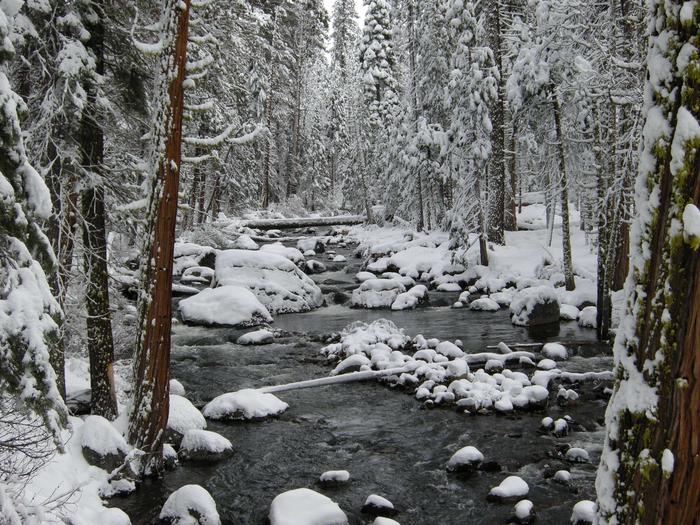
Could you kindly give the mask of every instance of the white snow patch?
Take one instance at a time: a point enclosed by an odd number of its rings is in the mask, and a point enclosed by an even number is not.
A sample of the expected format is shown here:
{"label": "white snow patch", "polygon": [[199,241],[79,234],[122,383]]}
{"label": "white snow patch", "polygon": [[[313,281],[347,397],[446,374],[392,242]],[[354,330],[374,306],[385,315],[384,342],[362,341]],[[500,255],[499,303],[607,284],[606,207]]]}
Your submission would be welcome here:
{"label": "white snow patch", "polygon": [[241,336],[237,340],[237,344],[246,345],[258,345],[267,344],[273,342],[274,338],[274,334],[270,330],[263,329],[252,332],[249,332]]}
{"label": "white snow patch", "polygon": [[269,515],[270,525],[348,525],[347,517],[340,507],[328,497],[307,488],[299,488],[282,493],[275,497],[271,503]]}
{"label": "white snow patch", "polygon": [[498,486],[491,489],[489,494],[492,496],[503,499],[508,498],[522,497],[527,495],[529,491],[529,486],[523,479],[518,476],[508,476]]}
{"label": "white snow patch", "polygon": [[221,521],[214,501],[210,494],[202,486],[192,484],[181,487],[170,495],[163,506],[159,516],[160,519],[168,519],[179,525],[220,525]]}
{"label": "white snow patch", "polygon": [[268,310],[249,289],[239,286],[228,285],[215,288],[206,288],[194,296],[181,300],[179,304],[179,310],[184,321],[189,322],[216,325],[247,326],[259,324],[263,322],[272,322],[272,318]]}
{"label": "white snow patch", "polygon": [[264,393],[251,389],[244,389],[239,391],[221,395],[215,398],[206,405],[203,410],[203,414],[210,419],[255,419],[278,415],[285,411],[290,406],[272,394]]}
{"label": "white snow patch", "polygon": [[319,479],[320,482],[328,483],[329,482],[344,483],[350,481],[350,473],[346,470],[330,470],[322,473]]}
{"label": "white snow patch", "polygon": [[186,398],[178,395],[171,394],[169,400],[169,414],[167,428],[184,435],[187,430],[196,429],[206,429],[206,421],[200,411]]}
{"label": "white snow patch", "polygon": [[575,524],[580,522],[592,524],[596,522],[597,512],[597,507],[594,501],[587,500],[583,500],[578,502],[574,505],[570,521]]}

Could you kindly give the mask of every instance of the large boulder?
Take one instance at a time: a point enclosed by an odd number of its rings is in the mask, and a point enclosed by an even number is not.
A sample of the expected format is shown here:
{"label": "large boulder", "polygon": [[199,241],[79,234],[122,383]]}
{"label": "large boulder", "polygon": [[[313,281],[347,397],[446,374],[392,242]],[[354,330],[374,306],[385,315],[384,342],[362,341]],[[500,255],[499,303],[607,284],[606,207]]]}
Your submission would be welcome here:
{"label": "large boulder", "polygon": [[176,242],[174,246],[173,263],[173,275],[181,275],[187,268],[194,267],[203,267],[214,268],[216,256],[216,250],[209,246],[204,246],[187,242]]}
{"label": "large boulder", "polygon": [[308,311],[321,306],[323,300],[320,288],[289,259],[272,251],[264,251],[261,247],[261,251],[226,250],[219,253],[216,260],[216,285],[220,287],[233,286],[247,288],[271,314]]}
{"label": "large boulder", "polygon": [[221,521],[214,501],[209,492],[199,485],[184,485],[170,495],[163,506],[159,516],[160,523],[167,525],[220,525]]}
{"label": "large boulder", "polygon": [[514,295],[510,305],[511,319],[514,324],[522,326],[533,326],[550,324],[559,322],[560,314],[559,303],[555,289],[550,286],[537,286],[521,290]]}
{"label": "large boulder", "polygon": [[348,520],[346,515],[338,505],[326,496],[307,488],[299,488],[282,493],[275,497],[271,503],[269,515],[270,525],[348,525]]}
{"label": "large boulder", "polygon": [[86,418],[80,428],[80,441],[83,455],[87,462],[110,472],[123,464],[129,451],[129,447],[124,438],[108,420],[101,416],[91,415]]}
{"label": "large boulder", "polygon": [[406,291],[404,284],[400,281],[396,279],[370,279],[365,281],[356,289],[352,293],[351,303],[353,307],[358,307],[374,309],[385,308],[390,308],[400,295]]}
{"label": "large boulder", "polygon": [[181,300],[179,304],[179,311],[184,322],[194,324],[234,326],[252,326],[272,322],[272,318],[268,310],[249,289],[239,286],[222,286],[217,288],[208,288],[191,297]]}
{"label": "large boulder", "polygon": [[271,394],[252,389],[244,389],[239,391],[224,394],[215,398],[204,407],[203,412],[207,418],[218,420],[251,419],[256,420],[278,415],[285,411],[290,406]]}
{"label": "large boulder", "polygon": [[169,400],[169,415],[166,430],[166,436],[167,440],[177,445],[181,441],[184,434],[191,429],[206,429],[206,421],[201,413],[189,400],[182,396],[176,395],[170,395]]}
{"label": "large boulder", "polygon": [[210,462],[224,459],[233,453],[233,446],[229,440],[217,433],[200,429],[191,429],[185,432],[180,446],[179,457],[185,460]]}

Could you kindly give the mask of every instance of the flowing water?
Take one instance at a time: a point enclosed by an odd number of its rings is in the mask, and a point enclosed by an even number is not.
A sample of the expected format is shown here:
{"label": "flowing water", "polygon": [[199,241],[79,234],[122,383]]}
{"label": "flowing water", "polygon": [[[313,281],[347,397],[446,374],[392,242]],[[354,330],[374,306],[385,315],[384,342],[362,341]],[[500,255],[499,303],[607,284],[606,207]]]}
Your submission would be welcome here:
{"label": "flowing water", "polygon": [[[585,383],[574,387],[581,396],[575,406],[559,407],[552,394],[547,410],[496,415],[467,415],[450,407],[427,409],[409,393],[374,382],[361,382],[286,392],[277,395],[291,406],[281,417],[263,422],[208,423],[208,428],[225,436],[234,444],[235,456],[215,464],[184,463],[160,480],[144,482],[133,495],[111,501],[129,514],[134,525],[153,523],[168,495],[183,484],[199,483],[212,494],[224,524],[265,525],[271,500],[281,492],[305,486],[328,495],[344,509],[353,525],[371,523],[371,517],[360,512],[367,495],[374,493],[388,498],[400,512],[395,518],[403,525],[507,524],[513,513],[513,503],[487,502],[488,490],[513,473],[527,480],[539,524],[568,524],[573,506],[578,500],[594,498],[594,478],[603,437],[601,424],[606,402],[602,384]],[[476,352],[496,343],[563,341],[568,347],[571,358],[559,367],[572,372],[610,370],[609,347],[596,343],[594,331],[569,323],[539,331],[512,326],[506,310],[490,313],[436,306],[401,312],[358,310],[335,304],[312,312],[277,316],[273,325],[284,332],[273,345],[241,347],[234,342],[245,330],[176,326],[173,333],[172,376],[183,382],[189,399],[199,406],[223,392],[327,376],[332,366],[319,353],[324,335],[342,330],[349,322],[388,318],[411,335],[463,340],[465,352]],[[480,471],[469,476],[446,473],[445,464],[453,452],[466,444],[478,447],[489,461],[496,461],[502,470],[493,472]],[[348,265],[327,263],[330,271],[314,276],[329,298],[356,287],[353,277],[361,262],[348,256]],[[555,418],[571,415],[578,425],[566,438],[557,438],[540,430],[540,420],[547,415]],[[351,474],[351,482],[334,488],[319,487],[317,480],[322,471],[346,468]],[[591,462],[572,464],[560,458],[567,444],[584,447],[590,454]],[[549,478],[558,469],[571,470],[573,481],[567,487]],[[451,304],[458,294],[431,292],[431,304]]]}

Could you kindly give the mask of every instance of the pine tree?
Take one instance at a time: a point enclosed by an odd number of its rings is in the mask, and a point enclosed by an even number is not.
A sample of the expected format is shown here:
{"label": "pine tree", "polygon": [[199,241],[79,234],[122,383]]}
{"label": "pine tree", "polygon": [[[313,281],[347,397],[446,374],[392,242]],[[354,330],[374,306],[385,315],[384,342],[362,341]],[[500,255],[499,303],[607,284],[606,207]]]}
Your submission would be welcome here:
{"label": "pine tree", "polygon": [[700,222],[700,174],[698,170],[700,143],[700,4],[676,1],[650,2],[651,16],[645,101],[645,124],[639,174],[635,187],[636,217],[632,227],[630,269],[625,287],[627,303],[614,346],[616,383],[606,414],[606,438],[596,482],[601,523],[679,524],[695,523],[700,512],[698,461],[700,454],[700,389],[698,370],[698,342],[700,338]]}

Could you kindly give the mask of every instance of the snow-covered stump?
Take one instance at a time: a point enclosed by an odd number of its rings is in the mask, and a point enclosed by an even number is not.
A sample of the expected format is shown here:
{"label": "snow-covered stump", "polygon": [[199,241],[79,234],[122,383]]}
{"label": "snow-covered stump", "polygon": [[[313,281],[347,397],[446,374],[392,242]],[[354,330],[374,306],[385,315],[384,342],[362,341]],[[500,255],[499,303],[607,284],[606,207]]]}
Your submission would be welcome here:
{"label": "snow-covered stump", "polygon": [[253,326],[272,322],[272,318],[268,310],[256,297],[252,292],[242,286],[228,286],[204,289],[196,295],[180,301],[178,308],[184,322],[194,324],[242,327]]}
{"label": "snow-covered stump", "polygon": [[326,496],[307,488],[299,488],[282,493],[274,498],[270,506],[269,517],[270,525],[348,525],[348,520],[346,515],[338,505]]}
{"label": "snow-covered stump", "polygon": [[217,433],[205,430],[197,429],[192,429],[185,432],[180,445],[179,457],[184,460],[206,462],[213,462],[223,460],[233,454],[233,446],[229,440]]}
{"label": "snow-covered stump", "polygon": [[535,326],[549,324],[558,323],[560,319],[560,310],[558,298],[555,289],[549,286],[536,286],[538,287],[527,288],[516,293],[513,298],[510,304],[511,319],[514,324],[522,326]]}
{"label": "snow-covered stump", "polygon": [[210,494],[201,486],[192,484],[181,487],[170,495],[163,506],[159,516],[160,523],[163,525],[220,525],[221,521],[214,501]]}

